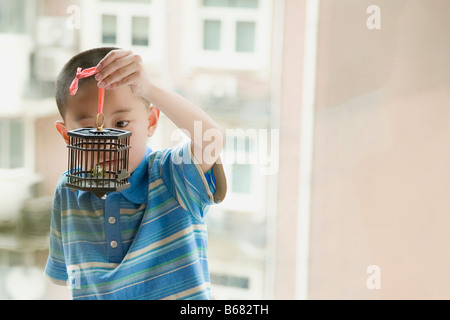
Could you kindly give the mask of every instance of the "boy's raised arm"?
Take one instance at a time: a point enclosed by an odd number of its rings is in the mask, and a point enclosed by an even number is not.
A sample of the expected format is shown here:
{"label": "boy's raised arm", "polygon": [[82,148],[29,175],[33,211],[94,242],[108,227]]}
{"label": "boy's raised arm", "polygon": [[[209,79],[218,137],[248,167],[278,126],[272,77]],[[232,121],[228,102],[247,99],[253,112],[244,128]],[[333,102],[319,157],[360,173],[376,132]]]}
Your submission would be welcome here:
{"label": "boy's raised arm", "polygon": [[217,123],[213,120],[200,108],[188,100],[177,94],[156,86],[150,84],[148,95],[144,96],[147,100],[151,102],[181,129],[187,131],[191,139],[191,149],[194,156],[199,163],[204,173],[208,172],[218,159],[223,148],[224,144],[224,136]]}
{"label": "boy's raised arm", "polygon": [[99,83],[99,87],[103,87],[107,89],[113,89],[121,86],[128,85],[134,94],[143,97],[150,102],[167,116],[176,125],[191,136],[191,149],[194,156],[200,165],[204,173],[208,172],[218,159],[223,148],[224,144],[224,135],[222,131],[215,121],[210,118],[203,110],[190,101],[175,93],[155,85],[151,82],[144,69],[141,57],[131,51],[119,50],[114,50],[109,53],[97,66],[98,73],[95,78]]}

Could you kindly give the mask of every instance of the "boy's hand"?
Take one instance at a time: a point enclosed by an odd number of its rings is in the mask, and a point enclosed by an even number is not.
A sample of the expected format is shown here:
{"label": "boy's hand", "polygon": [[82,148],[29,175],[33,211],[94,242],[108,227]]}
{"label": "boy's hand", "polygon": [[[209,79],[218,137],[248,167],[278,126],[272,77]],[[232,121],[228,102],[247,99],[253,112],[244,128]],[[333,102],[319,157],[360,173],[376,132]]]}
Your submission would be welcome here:
{"label": "boy's hand", "polygon": [[145,72],[142,61],[142,58],[138,55],[130,51],[120,50],[112,50],[97,66],[98,73],[95,77],[95,79],[100,82],[98,84],[99,88],[113,89],[121,86],[128,85],[136,96],[146,96],[146,91],[150,86],[149,80]]}

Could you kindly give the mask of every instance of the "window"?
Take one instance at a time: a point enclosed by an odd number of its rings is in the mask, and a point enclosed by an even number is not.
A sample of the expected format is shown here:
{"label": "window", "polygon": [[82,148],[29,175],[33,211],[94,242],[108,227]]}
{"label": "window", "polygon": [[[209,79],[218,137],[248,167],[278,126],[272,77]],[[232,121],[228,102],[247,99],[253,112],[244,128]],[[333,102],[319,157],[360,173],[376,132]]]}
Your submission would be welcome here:
{"label": "window", "polygon": [[251,187],[252,167],[248,164],[232,164],[232,176],[236,178],[232,182],[232,192],[242,194],[251,194]]}
{"label": "window", "polygon": [[203,49],[206,50],[219,51],[221,47],[221,22],[216,20],[205,20],[204,23],[204,32]]}
{"label": "window", "polygon": [[[150,20],[148,16],[136,16],[137,12],[128,15],[123,12],[114,15],[110,14],[102,14],[102,43],[116,45],[120,42],[127,46],[150,46]],[[119,19],[122,28],[118,28]],[[119,42],[119,31],[121,33]]]}
{"label": "window", "polygon": [[235,47],[236,52],[245,52],[250,53],[255,52],[255,48],[256,26],[256,22],[245,22],[239,21],[237,22],[236,35],[236,49]]}
{"label": "window", "polygon": [[132,45],[135,46],[148,46],[149,44],[149,31],[150,21],[148,17],[132,17]]}
{"label": "window", "polygon": [[22,121],[15,119],[0,119],[0,169],[15,169],[24,167],[24,126]]}
{"label": "window", "polygon": [[[207,50],[243,52],[255,53],[255,46],[257,11],[260,0],[203,0],[204,24],[203,34],[204,36],[203,49]],[[210,20],[207,18],[209,15],[213,16],[217,14],[215,11],[220,11],[224,15],[218,20]],[[222,32],[229,35],[234,38],[235,46],[231,48],[231,43],[227,43],[227,36],[222,37]],[[245,16],[249,21],[240,21]]]}
{"label": "window", "polygon": [[130,49],[146,56],[146,61],[150,63],[158,59],[162,56],[162,50],[165,38],[164,29],[165,18],[164,9],[167,4],[165,0],[134,0],[130,1],[122,0],[101,0],[91,1],[83,0],[82,11],[82,15],[85,23],[91,26],[89,30],[85,28],[81,29],[82,35],[81,37],[83,50],[100,46],[113,46]]}
{"label": "window", "polygon": [[[235,39],[236,43],[234,52],[245,52],[250,53],[255,52],[256,22],[252,21],[248,22],[244,21],[232,21],[236,24]],[[215,20],[204,20],[204,35],[203,50],[214,50],[218,51],[221,50],[221,46],[222,38],[221,34],[222,30],[222,25],[226,25],[227,21]],[[256,9],[258,8],[259,0],[203,0],[203,7],[207,8],[211,7],[222,8],[237,8]]]}
{"label": "window", "polygon": [[102,18],[102,42],[106,44],[115,44],[117,41],[117,17],[113,15],[103,15]]}
{"label": "window", "polygon": [[249,213],[256,219],[262,218],[264,214],[264,202],[257,199],[264,198],[265,178],[262,174],[262,165],[259,157],[262,150],[260,150],[260,141],[261,135],[255,130],[251,129],[247,130],[237,129],[235,130],[227,130],[225,147],[222,159],[229,184],[229,191],[227,195],[227,201],[223,204],[223,208],[229,210]]}
{"label": "window", "polygon": [[182,37],[185,41],[186,62],[198,67],[224,68],[249,70],[261,70],[269,67],[271,32],[270,28],[272,0],[196,0],[183,4],[186,8],[186,22],[182,32],[186,32]]}

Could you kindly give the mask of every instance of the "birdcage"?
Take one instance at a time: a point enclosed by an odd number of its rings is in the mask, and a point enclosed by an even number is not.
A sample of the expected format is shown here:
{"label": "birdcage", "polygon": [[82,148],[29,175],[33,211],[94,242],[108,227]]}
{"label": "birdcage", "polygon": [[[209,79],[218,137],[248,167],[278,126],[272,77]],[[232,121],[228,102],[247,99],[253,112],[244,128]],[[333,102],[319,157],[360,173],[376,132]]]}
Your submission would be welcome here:
{"label": "birdcage", "polygon": [[131,132],[114,129],[97,129],[83,128],[69,132],[68,159],[68,179],[67,186],[74,189],[92,192],[99,197],[103,197],[106,193],[120,191],[129,187],[128,180],[130,176],[128,169],[130,142]]}

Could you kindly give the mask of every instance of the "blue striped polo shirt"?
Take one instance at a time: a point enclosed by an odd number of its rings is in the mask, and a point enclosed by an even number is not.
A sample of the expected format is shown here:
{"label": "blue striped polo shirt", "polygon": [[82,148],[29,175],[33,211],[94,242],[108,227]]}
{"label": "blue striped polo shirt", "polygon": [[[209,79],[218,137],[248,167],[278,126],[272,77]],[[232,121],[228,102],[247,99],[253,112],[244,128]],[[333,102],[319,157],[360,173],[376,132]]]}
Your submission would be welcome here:
{"label": "blue striped polo shirt", "polygon": [[110,193],[102,199],[89,192],[71,190],[66,185],[66,174],[61,176],[55,193],[51,223],[49,255],[44,273],[49,280],[57,284],[70,286],[74,300],[102,299],[124,300],[133,299],[211,299],[207,252],[207,230],[205,220],[209,206],[223,200],[226,192],[226,182],[222,166],[217,164],[205,175],[199,166],[192,161],[190,142],[174,148],[153,152],[147,147],[144,159],[130,177],[130,188],[119,192]]}

